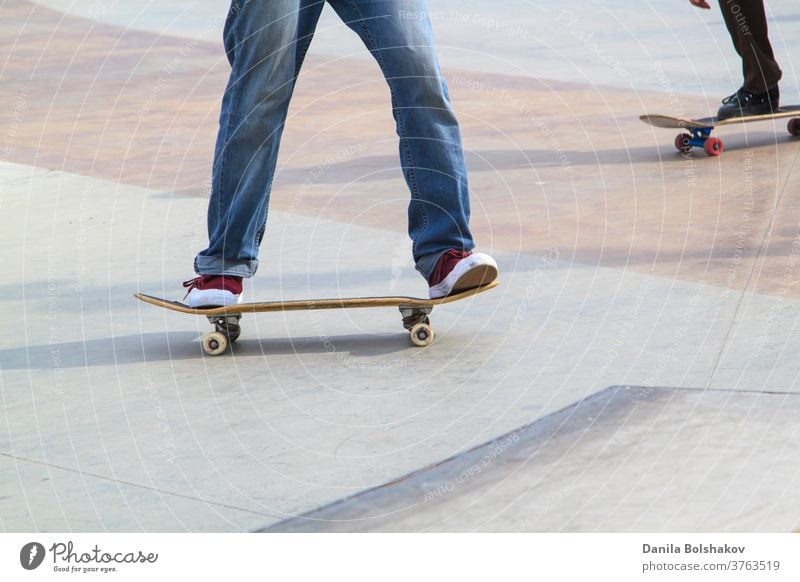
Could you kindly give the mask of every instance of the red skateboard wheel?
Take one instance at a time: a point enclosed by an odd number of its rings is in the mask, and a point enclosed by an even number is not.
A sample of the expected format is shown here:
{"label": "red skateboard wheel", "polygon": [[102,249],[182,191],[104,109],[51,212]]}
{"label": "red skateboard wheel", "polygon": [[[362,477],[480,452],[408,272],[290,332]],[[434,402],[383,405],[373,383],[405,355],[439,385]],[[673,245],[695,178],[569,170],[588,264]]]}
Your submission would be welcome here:
{"label": "red skateboard wheel", "polygon": [[705,141],[704,146],[704,151],[710,156],[718,156],[724,151],[724,146],[722,140],[714,137],[710,137]]}
{"label": "red skateboard wheel", "polygon": [[687,153],[691,152],[692,146],[690,141],[692,137],[689,133],[682,133],[677,135],[675,139],[674,144],[677,150],[683,153]]}

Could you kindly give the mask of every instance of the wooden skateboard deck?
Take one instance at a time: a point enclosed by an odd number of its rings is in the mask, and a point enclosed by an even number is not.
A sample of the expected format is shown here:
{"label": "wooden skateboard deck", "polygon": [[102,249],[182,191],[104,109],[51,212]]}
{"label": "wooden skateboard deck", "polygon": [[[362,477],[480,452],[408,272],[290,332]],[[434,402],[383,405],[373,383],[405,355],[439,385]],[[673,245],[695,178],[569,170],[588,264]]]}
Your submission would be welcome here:
{"label": "wooden skateboard deck", "polygon": [[489,284],[437,299],[427,299],[403,296],[361,297],[330,299],[316,299],[264,302],[244,303],[222,307],[202,308],[193,308],[180,302],[168,300],[145,294],[137,293],[133,296],[146,303],[177,312],[205,316],[215,325],[216,330],[206,335],[203,341],[204,351],[210,355],[220,355],[226,351],[230,343],[236,341],[240,333],[239,321],[243,313],[251,313],[295,311],[325,309],[370,308],[377,307],[398,307],[403,317],[404,327],[410,331],[412,342],[418,346],[427,346],[433,341],[433,331],[428,317],[434,306],[450,303],[488,291],[498,286],[500,282],[496,280]]}
{"label": "wooden skateboard deck", "polygon": [[724,143],[718,138],[709,136],[714,128],[721,126],[783,118],[790,118],[787,128],[790,134],[795,136],[800,135],[800,106],[795,105],[781,108],[772,113],[749,116],[720,119],[716,117],[693,119],[661,115],[640,115],[640,120],[652,126],[662,128],[676,128],[689,130],[690,133],[681,133],[675,139],[675,148],[684,153],[689,153],[694,146],[704,149],[708,155],[717,156],[721,154],[724,149]]}

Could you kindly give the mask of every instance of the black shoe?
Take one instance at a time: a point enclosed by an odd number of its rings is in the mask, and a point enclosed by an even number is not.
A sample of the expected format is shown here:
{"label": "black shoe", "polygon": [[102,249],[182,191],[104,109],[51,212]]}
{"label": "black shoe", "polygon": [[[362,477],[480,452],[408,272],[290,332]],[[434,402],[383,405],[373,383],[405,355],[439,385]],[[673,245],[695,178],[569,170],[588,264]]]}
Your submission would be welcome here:
{"label": "black shoe", "polygon": [[719,108],[717,116],[719,120],[734,117],[741,117],[764,114],[770,114],[777,110],[779,106],[779,90],[777,85],[762,93],[756,94],[742,88],[732,95],[722,100],[723,106]]}

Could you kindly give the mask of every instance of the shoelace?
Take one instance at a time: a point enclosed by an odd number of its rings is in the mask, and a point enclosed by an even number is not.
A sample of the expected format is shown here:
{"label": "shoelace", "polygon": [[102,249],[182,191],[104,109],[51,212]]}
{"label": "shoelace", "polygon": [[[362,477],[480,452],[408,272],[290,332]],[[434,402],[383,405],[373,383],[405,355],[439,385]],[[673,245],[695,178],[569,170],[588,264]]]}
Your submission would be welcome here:
{"label": "shoelace", "polygon": [[200,276],[183,282],[182,284],[184,288],[187,288],[187,291],[184,297],[184,301],[188,297],[189,293],[194,289],[198,287],[204,276]]}
{"label": "shoelace", "polygon": [[723,99],[722,102],[724,104],[728,104],[736,101],[739,103],[745,103],[752,99],[753,94],[741,88],[734,94]]}

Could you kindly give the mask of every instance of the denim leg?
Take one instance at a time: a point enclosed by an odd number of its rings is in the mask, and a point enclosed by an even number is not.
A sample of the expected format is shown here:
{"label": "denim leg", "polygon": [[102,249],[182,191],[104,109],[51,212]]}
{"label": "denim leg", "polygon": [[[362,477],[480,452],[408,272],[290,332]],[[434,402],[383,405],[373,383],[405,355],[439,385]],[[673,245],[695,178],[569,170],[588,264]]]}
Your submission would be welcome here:
{"label": "denim leg", "polygon": [[417,270],[428,279],[441,253],[451,248],[473,250],[474,244],[469,228],[469,193],[467,173],[458,123],[451,107],[447,90],[433,45],[432,32],[427,10],[427,3],[423,0],[328,0],[339,16],[359,35],[379,64],[391,90],[393,111],[400,143],[400,155],[404,176],[412,195],[408,213],[409,229]]}
{"label": "denim leg", "polygon": [[198,274],[252,276],[258,268],[258,248],[264,233],[270,192],[287,111],[298,73],[324,4],[324,0],[233,0],[225,25],[224,38],[226,53],[231,64],[231,73],[223,99],[212,176],[212,189],[208,211],[209,247],[198,254],[195,260],[195,269]]}

